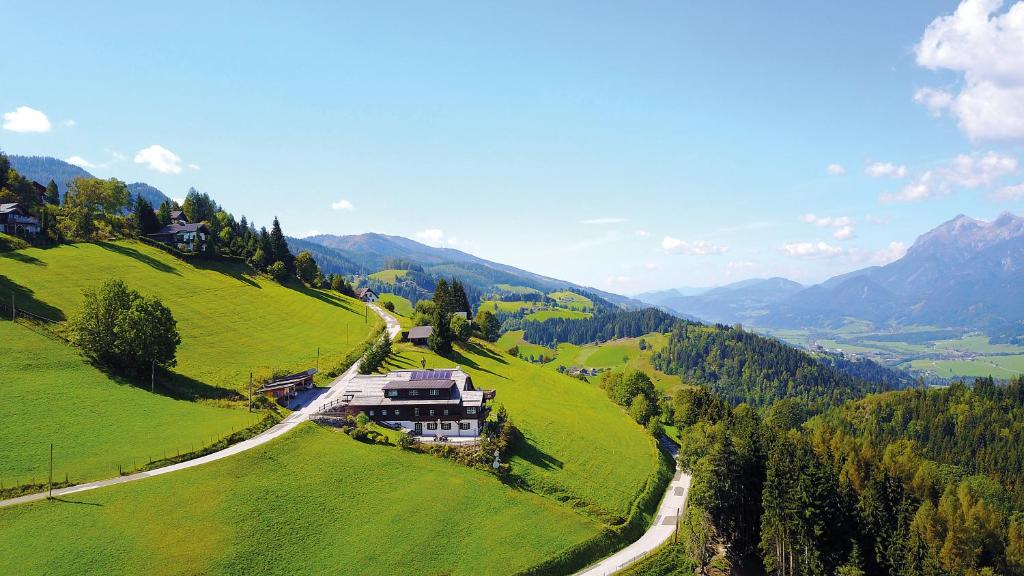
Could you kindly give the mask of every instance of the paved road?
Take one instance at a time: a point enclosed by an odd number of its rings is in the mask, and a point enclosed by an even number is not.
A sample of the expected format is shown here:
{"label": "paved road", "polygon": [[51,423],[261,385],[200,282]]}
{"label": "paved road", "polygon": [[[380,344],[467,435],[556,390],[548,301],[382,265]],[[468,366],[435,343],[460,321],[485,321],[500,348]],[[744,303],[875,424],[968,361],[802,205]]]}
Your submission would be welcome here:
{"label": "paved road", "polygon": [[[254,437],[202,457],[144,472],[81,484],[65,488],[53,490],[53,496],[58,497],[109,486],[127,483],[202,465],[241,453],[266,443],[287,433],[306,420],[343,389],[345,384],[357,373],[359,362],[358,362],[333,381],[327,392],[321,394],[300,410],[293,413],[273,427]],[[401,327],[395,318],[374,303],[368,306],[385,321],[389,337],[394,338],[401,332]],[[0,507],[10,506],[45,499],[48,492],[42,492],[0,501]]]}
{"label": "paved road", "polygon": [[677,519],[685,509],[692,477],[678,469],[664,495],[653,523],[642,537],[625,548],[576,574],[576,576],[603,576],[613,574],[642,558],[672,537],[676,527]]}

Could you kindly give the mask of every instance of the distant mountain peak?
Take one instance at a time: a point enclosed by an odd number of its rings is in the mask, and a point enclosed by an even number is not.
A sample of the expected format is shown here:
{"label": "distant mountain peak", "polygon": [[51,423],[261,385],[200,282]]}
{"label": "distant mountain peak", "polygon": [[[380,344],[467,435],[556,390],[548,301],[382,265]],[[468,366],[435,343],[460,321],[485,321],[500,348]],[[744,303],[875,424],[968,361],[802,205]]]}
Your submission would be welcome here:
{"label": "distant mountain peak", "polygon": [[920,236],[908,252],[908,256],[945,251],[947,256],[967,256],[1007,240],[1018,237],[1024,237],[1024,218],[1007,211],[1002,213],[995,220],[988,221],[977,219],[961,214]]}

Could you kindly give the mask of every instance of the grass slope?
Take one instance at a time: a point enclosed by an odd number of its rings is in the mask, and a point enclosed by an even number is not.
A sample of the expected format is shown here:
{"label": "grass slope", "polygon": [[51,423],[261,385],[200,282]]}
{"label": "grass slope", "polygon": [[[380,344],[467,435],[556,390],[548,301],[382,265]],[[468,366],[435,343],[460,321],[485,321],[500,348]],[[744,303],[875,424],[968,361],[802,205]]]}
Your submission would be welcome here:
{"label": "grass slope", "polygon": [[658,466],[658,455],[652,439],[596,386],[511,357],[489,344],[474,341],[467,349],[457,351],[453,359],[445,359],[425,349],[403,344],[396,347],[396,353],[384,369],[419,368],[423,359],[428,367],[438,368],[459,365],[471,375],[477,387],[497,390],[496,403],[504,404],[513,420],[526,436],[526,446],[511,462],[514,471],[539,490],[550,492],[589,506],[590,510],[605,517],[623,515],[648,478]]}
{"label": "grass slope", "polygon": [[361,444],[337,432],[306,424],[292,433],[261,448],[205,466],[122,486],[0,510],[0,574],[319,574],[510,574],[527,567],[597,533],[598,525],[549,499],[508,488],[488,474],[433,457],[405,452],[397,448]]}
{"label": "grass slope", "polygon": [[535,321],[542,322],[551,319],[559,318],[566,319],[585,319],[591,317],[591,313],[574,310],[558,308],[559,309],[553,309],[539,310],[531,313],[524,317],[524,321]]}
{"label": "grass slope", "polygon": [[559,291],[550,293],[549,292],[548,297],[553,299],[557,302],[559,306],[572,310],[583,311],[590,311],[594,309],[593,301],[586,297],[571,291]]}
{"label": "grass slope", "polygon": [[117,475],[119,464],[131,469],[133,461],[141,465],[151,456],[157,458],[180,449],[185,452],[254,423],[254,416],[243,410],[234,410],[171,399],[116,382],[89,364],[72,348],[10,321],[0,321],[0,342],[4,343],[0,361],[0,374],[4,375],[4,401],[0,403],[0,443],[5,447],[0,462],[0,478],[5,486],[45,480],[48,473],[49,443],[55,446],[54,477],[78,482]]}
{"label": "grass slope", "polygon": [[413,315],[414,309],[411,303],[408,299],[401,296],[390,293],[383,293],[379,295],[379,303],[392,302],[395,306],[395,314],[409,318]]}
{"label": "grass slope", "polygon": [[387,283],[395,283],[398,279],[405,278],[408,274],[408,270],[392,269],[385,269],[387,270],[382,270],[369,275],[372,279]]}
{"label": "grass slope", "polygon": [[81,306],[83,289],[94,287],[114,275],[133,289],[160,297],[173,313],[183,340],[178,352],[178,373],[199,383],[238,390],[247,388],[250,369],[263,374],[278,370],[301,370],[315,365],[319,346],[322,370],[340,362],[350,350],[381,324],[373,313],[366,314],[363,303],[330,291],[312,290],[297,286],[285,287],[252,273],[242,264],[198,261],[194,266],[149,246],[133,242],[65,245],[46,250],[32,249],[0,254],[0,295],[8,301],[13,290],[18,306],[51,318],[62,319],[75,313]]}

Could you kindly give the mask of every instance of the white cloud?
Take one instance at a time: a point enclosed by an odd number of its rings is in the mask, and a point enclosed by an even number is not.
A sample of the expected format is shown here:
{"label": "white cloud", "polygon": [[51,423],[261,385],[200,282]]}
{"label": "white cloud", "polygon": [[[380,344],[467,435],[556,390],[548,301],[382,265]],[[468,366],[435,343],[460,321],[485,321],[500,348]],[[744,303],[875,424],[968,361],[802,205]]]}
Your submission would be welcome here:
{"label": "white cloud", "polygon": [[1016,185],[1008,186],[998,189],[990,195],[990,199],[997,201],[1013,201],[1024,200],[1024,184],[1018,184]]}
{"label": "white cloud", "polygon": [[176,203],[180,206],[184,204],[185,199],[183,198],[171,198],[172,201]]}
{"label": "white cloud", "polygon": [[658,270],[662,267],[658,264],[653,262],[645,262],[640,266],[644,269],[650,271]]}
{"label": "white cloud", "polygon": [[134,162],[138,164],[143,164],[155,171],[166,174],[178,174],[182,172],[181,158],[177,155],[169,150],[159,145],[154,144],[137,152],[134,158]]}
{"label": "white cloud", "polygon": [[878,225],[886,225],[890,223],[890,219],[870,214],[866,214],[864,218],[865,221],[871,224]]}
{"label": "white cloud", "polygon": [[790,256],[805,258],[830,258],[838,256],[843,253],[843,249],[839,247],[831,245],[822,241],[816,242],[804,242],[788,243],[783,246],[783,251]]}
{"label": "white cloud", "polygon": [[881,197],[882,202],[914,202],[942,196],[950,194],[956,187],[971,189],[990,186],[1003,177],[1018,172],[1019,161],[1014,157],[990,151],[985,153],[961,154],[944,165],[925,172],[915,178],[896,193],[885,192]]}
{"label": "white cloud", "polygon": [[194,171],[200,171],[200,166],[196,164],[192,163],[191,163],[187,165],[189,169],[193,170]]}
{"label": "white cloud", "polygon": [[869,164],[865,168],[865,173],[873,178],[886,177],[901,179],[907,177],[908,171],[905,165],[898,165],[888,162],[874,162]]}
{"label": "white cloud", "polygon": [[826,217],[818,216],[812,213],[801,215],[801,221],[820,227],[829,227],[833,229],[833,237],[839,240],[845,240],[853,238],[855,230],[854,225],[855,221],[852,218],[844,216],[838,217]]}
{"label": "white cloud", "polygon": [[915,49],[917,64],[932,70],[949,70],[963,75],[963,81],[956,92],[944,89],[924,88],[917,90],[913,98],[934,114],[947,113],[957,120],[958,126],[972,140],[994,139],[1013,140],[1024,139],[1024,2],[1015,2],[1005,12],[999,13],[1004,3],[1000,0],[963,0],[953,14],[937,18],[928,25]]}
{"label": "white cloud", "polygon": [[605,217],[601,218],[596,218],[583,220],[579,222],[583,224],[594,225],[599,225],[612,224],[623,223],[629,221],[625,218],[617,217]]}
{"label": "white cloud", "polygon": [[68,127],[69,128],[73,128],[77,125],[76,121],[72,119],[68,119],[63,122],[64,126]]}
{"label": "white cloud", "polygon": [[838,176],[846,173],[845,167],[840,164],[836,163],[827,164],[826,171],[830,175]]}
{"label": "white cloud", "polygon": [[20,106],[13,111],[4,113],[3,117],[4,119],[3,128],[12,132],[25,133],[42,133],[51,131],[51,124],[46,115],[42,112],[26,106]]}
{"label": "white cloud", "polygon": [[458,242],[456,238],[448,236],[440,229],[428,229],[414,233],[415,237],[422,243],[438,247],[447,247],[456,245]]}
{"label": "white cloud", "polygon": [[725,253],[728,249],[727,247],[704,241],[687,242],[670,236],[665,236],[660,244],[667,253],[699,256],[718,255]]}
{"label": "white cloud", "polygon": [[67,163],[83,168],[93,168],[96,166],[80,156],[74,155],[66,159]]}
{"label": "white cloud", "polygon": [[353,211],[355,208],[353,204],[348,200],[342,199],[332,203],[331,208],[336,211]]}
{"label": "white cloud", "polygon": [[872,252],[869,262],[875,265],[884,265],[899,259],[905,255],[908,247],[902,242],[890,242],[888,247]]}
{"label": "white cloud", "polygon": [[640,238],[646,238],[651,236],[651,233],[649,231],[640,229],[642,230],[637,230],[634,232],[635,236],[639,237]]}

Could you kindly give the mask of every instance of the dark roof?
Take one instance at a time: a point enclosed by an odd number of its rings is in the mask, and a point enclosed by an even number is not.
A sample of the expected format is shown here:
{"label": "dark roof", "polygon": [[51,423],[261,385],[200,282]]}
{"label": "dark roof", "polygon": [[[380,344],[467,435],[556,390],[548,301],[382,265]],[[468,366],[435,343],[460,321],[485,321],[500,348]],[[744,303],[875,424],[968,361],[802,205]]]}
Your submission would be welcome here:
{"label": "dark roof", "polygon": [[45,192],[48,188],[35,180],[31,181],[31,185],[35,188],[37,192]]}
{"label": "dark roof", "polygon": [[448,379],[433,379],[435,380],[395,381],[390,381],[382,387],[385,390],[410,389],[448,389],[455,385],[454,380]]}
{"label": "dark roof", "polygon": [[[181,210],[171,210],[170,213],[171,218],[176,220],[177,219],[181,218],[183,215],[183,211]],[[187,221],[187,215],[185,218],[186,218]]]}
{"label": "dark roof", "polygon": [[307,379],[318,373],[315,368],[311,368],[305,371],[289,375],[273,378],[270,383],[272,384],[283,383],[291,381],[299,381]]}
{"label": "dark roof", "polygon": [[409,379],[410,381],[425,380],[430,380],[451,379],[452,377],[453,370],[426,370],[424,371],[412,371]]}
{"label": "dark roof", "polygon": [[356,289],[355,293],[357,297],[361,298],[362,297],[366,294],[368,293],[372,293],[376,294],[372,289],[363,287],[365,288],[360,288]]}
{"label": "dark roof", "polygon": [[25,213],[24,209],[22,209],[18,203],[2,203],[0,206],[0,213],[10,213],[14,212]]}
{"label": "dark roof", "polygon": [[432,326],[417,326],[409,330],[408,337],[410,339],[422,339],[429,338],[432,332]]}

